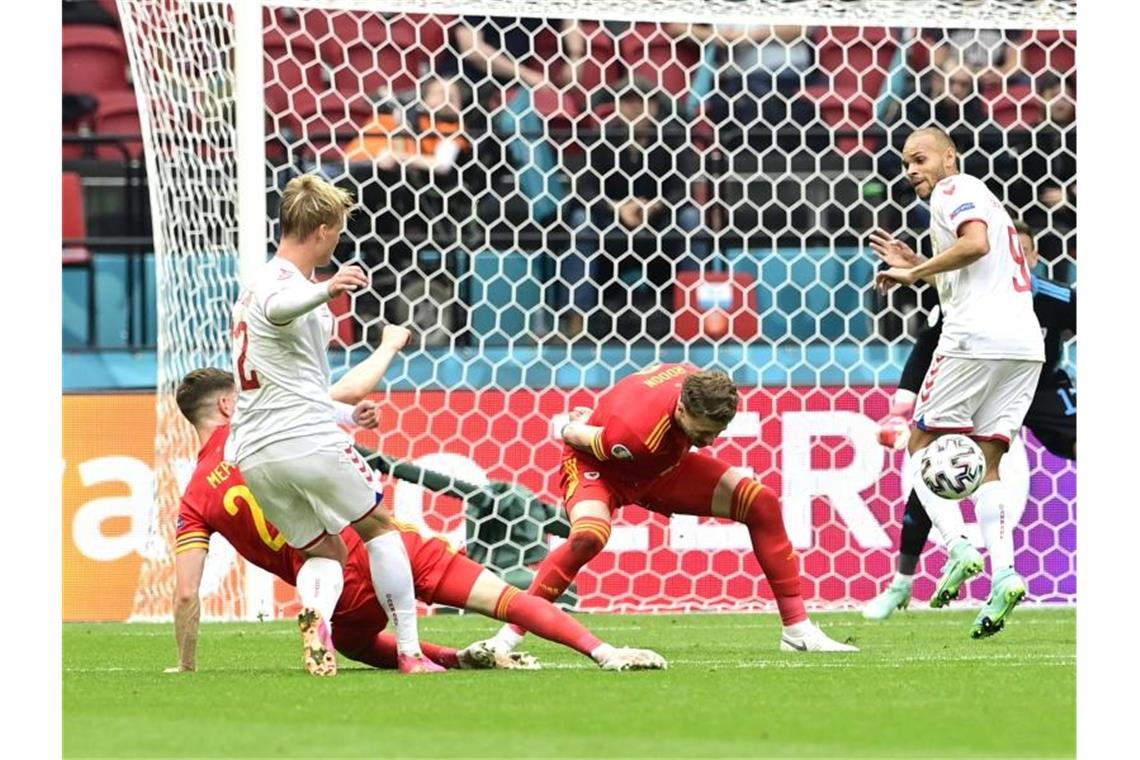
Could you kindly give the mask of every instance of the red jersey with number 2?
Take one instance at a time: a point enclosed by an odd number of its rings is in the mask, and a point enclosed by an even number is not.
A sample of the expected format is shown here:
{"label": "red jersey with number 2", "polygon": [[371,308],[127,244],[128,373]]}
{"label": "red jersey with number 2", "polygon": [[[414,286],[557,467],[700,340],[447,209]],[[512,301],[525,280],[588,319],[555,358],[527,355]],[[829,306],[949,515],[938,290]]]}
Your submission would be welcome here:
{"label": "red jersey with number 2", "polygon": [[674,420],[674,415],[685,379],[700,370],[688,364],[659,364],[626,377],[602,395],[587,424],[603,428],[591,443],[590,452],[567,449],[566,454],[576,456],[610,482],[628,489],[642,489],[675,467],[691,446],[691,442]]}
{"label": "red jersey with number 2", "polygon": [[[297,572],[306,559],[302,554],[288,545],[273,525],[267,521],[258,502],[244,481],[236,464],[224,459],[223,452],[230,427],[221,427],[211,435],[199,453],[198,463],[182,499],[177,523],[175,552],[180,553],[194,548],[208,549],[210,535],[220,533],[242,557],[291,585],[295,585]],[[443,536],[425,534],[415,526],[392,520],[400,533],[411,562],[417,597],[429,604],[457,551]],[[368,551],[355,530],[346,530],[341,535],[349,551],[344,573],[344,588],[333,618],[335,622],[364,611],[383,623],[383,617],[372,587]]]}

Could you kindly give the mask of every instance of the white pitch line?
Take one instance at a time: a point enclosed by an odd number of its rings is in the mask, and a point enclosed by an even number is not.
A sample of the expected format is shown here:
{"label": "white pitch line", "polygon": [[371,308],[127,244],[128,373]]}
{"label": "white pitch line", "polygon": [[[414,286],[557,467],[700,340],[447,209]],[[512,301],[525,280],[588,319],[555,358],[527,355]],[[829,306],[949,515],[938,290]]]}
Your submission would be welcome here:
{"label": "white pitch line", "polygon": [[[914,664],[952,665],[960,663],[973,662],[1002,667],[1017,666],[1033,663],[1061,666],[1071,665],[1076,662],[1076,654],[1024,654],[1004,653],[968,655],[940,655],[879,658],[873,655],[864,656],[860,653],[806,655],[792,659],[768,660],[700,660],[685,659],[671,660],[669,665],[698,668],[749,669],[827,668],[832,669],[899,667]],[[103,667],[67,667],[64,672],[85,673],[128,672],[154,672],[143,668]],[[570,663],[544,663],[542,669],[553,670],[596,669],[595,665],[580,662]]]}

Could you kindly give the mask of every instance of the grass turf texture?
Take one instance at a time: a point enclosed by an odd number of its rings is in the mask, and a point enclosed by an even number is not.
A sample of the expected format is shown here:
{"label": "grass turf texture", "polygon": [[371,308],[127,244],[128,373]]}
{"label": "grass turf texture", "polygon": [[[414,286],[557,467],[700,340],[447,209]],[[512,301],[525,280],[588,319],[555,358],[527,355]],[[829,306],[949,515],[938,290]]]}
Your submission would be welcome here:
{"label": "grass turf texture", "polygon": [[[581,620],[613,644],[654,648],[671,662],[666,672],[606,673],[573,652],[531,636],[523,643],[548,669],[539,672],[467,671],[415,678],[374,670],[341,658],[341,673],[334,679],[314,679],[301,670],[299,635],[290,623],[203,624],[197,674],[163,674],[176,658],[170,625],[69,624],[64,626],[63,687],[64,756],[431,756],[785,756],[792,757],[1071,756],[1075,754],[1075,611],[1071,609],[1018,609],[1002,634],[976,642],[968,636],[975,611],[897,613],[888,623],[867,623],[856,613],[817,614],[813,618],[839,641],[851,637],[862,653],[808,655],[778,652],[779,627],[776,615],[588,615]],[[491,634],[498,624],[478,616],[442,615],[421,619],[421,637],[457,647]]]}

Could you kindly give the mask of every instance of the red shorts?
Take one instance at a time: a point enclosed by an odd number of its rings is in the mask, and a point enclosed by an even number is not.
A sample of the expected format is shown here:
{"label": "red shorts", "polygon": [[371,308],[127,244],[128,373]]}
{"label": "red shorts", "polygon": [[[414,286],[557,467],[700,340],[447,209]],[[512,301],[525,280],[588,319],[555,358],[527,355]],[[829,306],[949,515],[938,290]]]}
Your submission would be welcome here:
{"label": "red shorts", "polygon": [[[424,535],[411,525],[396,522],[409,557],[417,599],[429,604],[437,602],[462,607],[475,581],[484,568],[466,557],[441,536]],[[370,646],[374,637],[386,627],[388,618],[378,600],[372,583],[367,549],[353,531],[344,534],[349,551],[344,576],[345,586],[332,619],[334,645],[348,656],[366,646]]]}
{"label": "red shorts", "polygon": [[577,503],[588,500],[596,500],[607,504],[611,512],[624,505],[636,504],[659,513],[710,514],[715,488],[731,465],[706,454],[687,452],[675,466],[644,486],[617,483],[605,477],[584,459],[572,454],[563,459],[561,481],[565,509],[569,514]]}

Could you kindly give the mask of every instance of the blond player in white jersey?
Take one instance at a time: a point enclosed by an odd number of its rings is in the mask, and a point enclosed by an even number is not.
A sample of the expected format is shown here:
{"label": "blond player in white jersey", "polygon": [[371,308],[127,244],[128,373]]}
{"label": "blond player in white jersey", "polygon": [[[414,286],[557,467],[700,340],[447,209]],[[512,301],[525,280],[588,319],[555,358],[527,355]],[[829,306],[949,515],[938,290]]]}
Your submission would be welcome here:
{"label": "blond player in white jersey", "polygon": [[972,496],[991,564],[992,592],[970,629],[974,639],[1000,632],[1010,612],[1026,593],[1025,583],[1013,568],[1012,514],[1017,513],[1017,496],[999,477],[999,466],[1032,401],[1045,356],[1042,335],[1033,307],[1030,274],[1013,221],[981,180],[959,173],[957,150],[946,132],[934,127],[913,131],[903,147],[903,167],[919,198],[930,200],[933,258],[922,258],[902,242],[883,234],[871,235],[872,247],[891,268],[879,272],[875,281],[883,293],[898,283],[912,285],[920,279],[936,285],[943,310],[942,334],[918,398],[909,445],[910,482],[949,548],[949,557],[931,603],[938,608],[957,596],[962,582],[983,570],[982,559],[965,535],[965,528],[958,502],[937,498],[917,474],[922,450],[941,435],[960,432],[976,440],[987,458],[985,480]]}
{"label": "blond player in white jersey", "polygon": [[[348,193],[313,175],[291,179],[283,192],[280,215],[281,237],[276,256],[264,265],[234,306],[232,331],[235,380],[239,390],[226,456],[237,463],[270,520],[293,546],[309,557],[296,576],[303,610],[299,618],[306,668],[315,675],[335,675],[336,665],[329,623],[343,587],[343,565],[348,552],[339,534],[351,524],[366,543],[376,595],[396,627],[400,672],[414,673],[443,671],[423,655],[419,644],[412,573],[404,545],[381,503],[382,489],[373,471],[365,464],[338,423],[354,421],[367,427],[376,425],[375,402],[363,401],[353,407],[339,402],[331,388],[327,349],[334,322],[327,303],[337,295],[370,284],[358,266],[345,266],[326,282],[313,282],[314,268],[329,264],[354,201]],[[387,330],[379,351],[394,355],[407,343],[407,330]]]}

